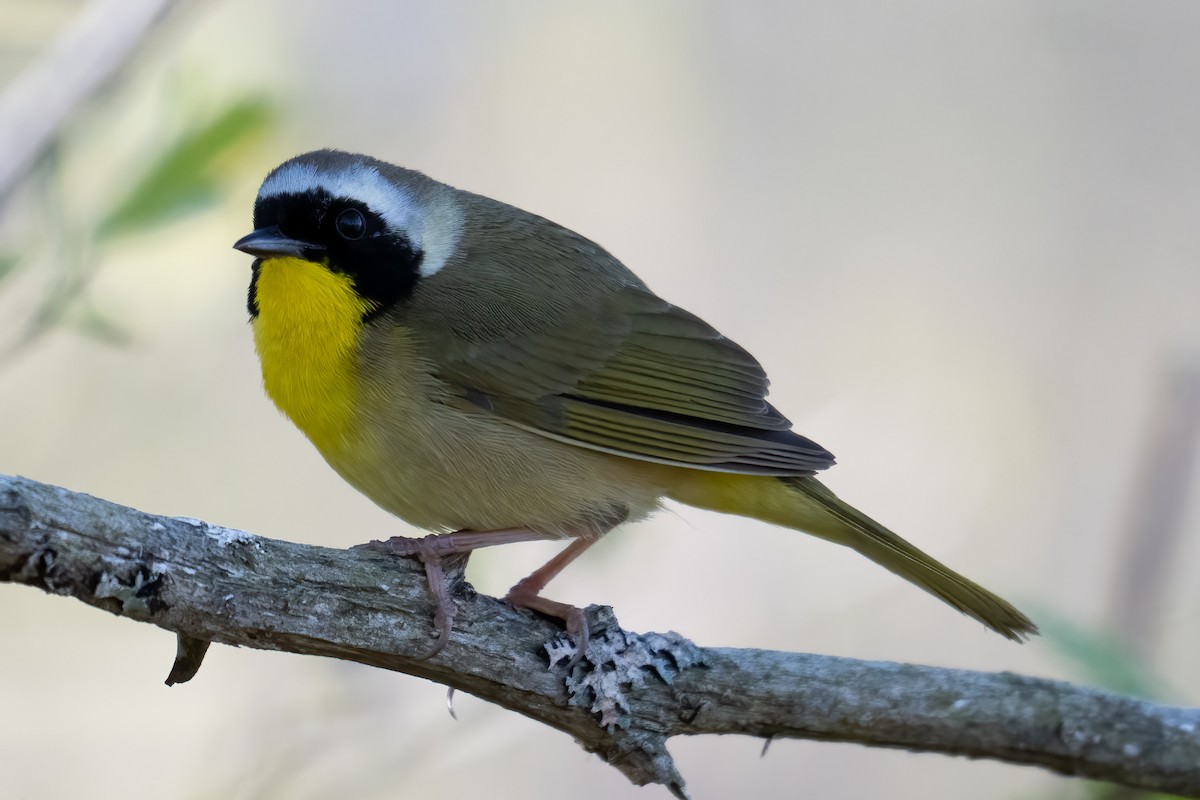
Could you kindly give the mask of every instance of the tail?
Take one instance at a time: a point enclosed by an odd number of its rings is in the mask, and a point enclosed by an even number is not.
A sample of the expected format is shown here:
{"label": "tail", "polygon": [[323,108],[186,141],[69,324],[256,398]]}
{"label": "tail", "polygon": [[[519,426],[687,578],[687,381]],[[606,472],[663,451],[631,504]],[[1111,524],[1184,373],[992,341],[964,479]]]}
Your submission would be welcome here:
{"label": "tail", "polygon": [[881,525],[841,500],[814,477],[779,478],[712,472],[692,472],[670,491],[668,496],[693,506],[746,516],[803,531],[851,548],[1009,639],[1019,642],[1038,632],[1035,624],[1008,602],[948,568]]}

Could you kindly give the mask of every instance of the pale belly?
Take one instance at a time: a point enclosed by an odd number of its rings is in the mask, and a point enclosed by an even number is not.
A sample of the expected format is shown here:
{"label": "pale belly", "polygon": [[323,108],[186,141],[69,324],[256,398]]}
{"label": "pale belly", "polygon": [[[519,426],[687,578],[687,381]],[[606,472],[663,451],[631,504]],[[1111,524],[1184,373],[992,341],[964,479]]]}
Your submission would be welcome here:
{"label": "pale belly", "polygon": [[372,346],[373,358],[358,357],[354,416],[339,451],[319,448],[336,471],[378,505],[415,526],[436,531],[524,528],[568,536],[602,533],[620,519],[637,520],[657,509],[671,472],[669,468],[572,446],[514,426],[487,411],[467,411],[437,400],[441,389],[403,335],[393,332]]}
{"label": "pale belly", "polygon": [[378,505],[415,526],[436,531],[527,528],[568,536],[602,533],[619,518],[639,519],[658,508],[668,468],[571,446],[516,427],[483,411],[473,413],[399,392],[393,384],[386,404],[363,403],[354,427],[353,446],[340,453],[325,453],[328,462],[349,482]]}

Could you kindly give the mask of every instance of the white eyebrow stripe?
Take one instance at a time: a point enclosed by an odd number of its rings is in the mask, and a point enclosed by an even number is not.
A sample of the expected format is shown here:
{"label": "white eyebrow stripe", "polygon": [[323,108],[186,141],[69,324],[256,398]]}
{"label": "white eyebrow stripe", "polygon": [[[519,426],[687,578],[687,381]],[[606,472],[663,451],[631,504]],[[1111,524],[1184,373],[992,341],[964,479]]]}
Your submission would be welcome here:
{"label": "white eyebrow stripe", "polygon": [[425,278],[433,276],[445,266],[455,251],[462,233],[462,220],[458,205],[450,197],[454,190],[436,183],[435,199],[423,204],[407,189],[388,180],[372,166],[359,164],[333,171],[320,171],[312,164],[293,162],[281,167],[264,181],[258,193],[258,199],[323,190],[335,197],[357,200],[382,217],[389,228],[404,234],[411,244],[423,254],[418,273]]}
{"label": "white eyebrow stripe", "polygon": [[436,202],[430,204],[422,233],[427,242],[423,249],[423,255],[418,272],[424,279],[433,276],[443,268],[455,252],[462,234],[462,216],[455,202]]}
{"label": "white eyebrow stripe", "polygon": [[416,248],[424,250],[421,209],[410,193],[388,181],[374,167],[358,164],[332,172],[319,172],[312,164],[292,163],[280,168],[265,180],[258,193],[258,199],[323,190],[337,198],[346,198],[360,201],[382,217],[389,228],[405,233]]}

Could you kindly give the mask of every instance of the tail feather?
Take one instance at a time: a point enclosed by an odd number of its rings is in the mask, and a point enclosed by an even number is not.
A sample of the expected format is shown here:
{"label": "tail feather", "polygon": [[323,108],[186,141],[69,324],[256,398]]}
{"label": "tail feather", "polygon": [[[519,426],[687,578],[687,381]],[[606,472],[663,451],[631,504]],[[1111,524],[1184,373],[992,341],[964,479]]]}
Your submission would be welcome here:
{"label": "tail feather", "polygon": [[835,530],[832,536],[825,537],[854,549],[884,567],[929,592],[963,613],[978,620],[1007,638],[1020,642],[1037,631],[1036,625],[1008,602],[952,570],[838,498],[832,491],[813,478],[784,479],[786,485],[819,504],[828,513],[843,523],[843,530]]}
{"label": "tail feather", "polygon": [[708,473],[705,488],[692,485],[671,493],[672,497],[688,504],[751,517],[797,529],[851,548],[1011,640],[1020,641],[1037,633],[1037,626],[1011,604],[947,567],[840,499],[819,481],[812,477],[776,478]]}

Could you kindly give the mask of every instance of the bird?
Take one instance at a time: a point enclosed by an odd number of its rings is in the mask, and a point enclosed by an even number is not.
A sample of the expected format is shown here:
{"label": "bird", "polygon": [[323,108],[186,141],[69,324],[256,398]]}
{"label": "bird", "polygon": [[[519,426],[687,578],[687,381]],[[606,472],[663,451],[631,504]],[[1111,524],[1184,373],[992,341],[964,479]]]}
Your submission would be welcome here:
{"label": "bird", "polygon": [[511,605],[559,618],[575,641],[587,644],[587,621],[582,609],[541,596],[548,582],[615,526],[648,517],[667,500],[791,528],[849,547],[1003,636],[1019,642],[1038,631],[1033,622],[1008,602],[949,568],[841,499],[814,476],[835,463],[831,452],[793,430],[791,422],[767,400],[769,380],[754,356],[697,316],[659,297],[625,265],[598,244],[548,219],[366,155],[323,148],[295,156],[268,172],[253,203],[253,230],[233,245],[253,258],[247,304],[265,392],[342,478],[387,512],[429,533],[422,537],[394,536],[365,546],[422,561],[436,608],[430,656],[450,641],[456,609],[445,574],[444,560],[490,545],[557,538],[567,543],[552,560],[514,585],[505,598]]}

